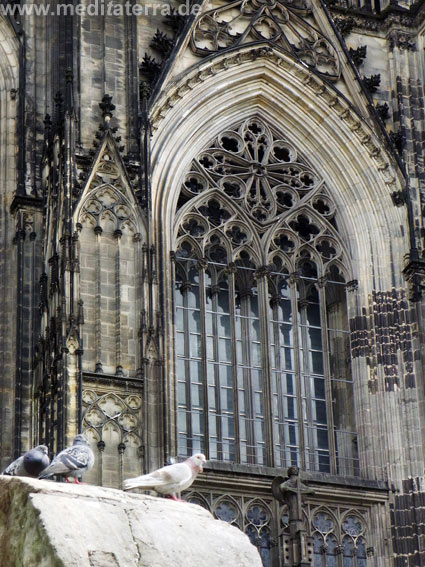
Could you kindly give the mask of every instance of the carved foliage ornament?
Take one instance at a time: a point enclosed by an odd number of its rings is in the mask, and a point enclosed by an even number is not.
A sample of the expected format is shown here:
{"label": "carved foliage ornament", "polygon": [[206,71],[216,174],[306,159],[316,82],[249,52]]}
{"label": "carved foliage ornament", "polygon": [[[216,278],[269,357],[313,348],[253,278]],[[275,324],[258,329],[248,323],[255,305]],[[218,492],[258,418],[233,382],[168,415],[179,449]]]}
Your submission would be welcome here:
{"label": "carved foliage ornament", "polygon": [[337,53],[331,42],[305,19],[308,14],[308,10],[298,7],[293,3],[280,0],[236,0],[202,14],[196,23],[191,38],[191,49],[200,56],[206,56],[219,51],[253,43],[266,41],[282,49],[290,52],[304,64],[330,79],[336,80],[340,75],[340,64]]}

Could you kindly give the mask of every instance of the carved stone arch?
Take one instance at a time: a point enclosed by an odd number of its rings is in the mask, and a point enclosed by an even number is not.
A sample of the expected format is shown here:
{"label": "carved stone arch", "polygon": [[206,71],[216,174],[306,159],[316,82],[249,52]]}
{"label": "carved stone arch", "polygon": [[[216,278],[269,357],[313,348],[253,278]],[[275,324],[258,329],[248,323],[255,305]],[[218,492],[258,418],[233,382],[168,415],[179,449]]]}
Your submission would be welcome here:
{"label": "carved stone arch", "polygon": [[326,267],[325,278],[329,279],[333,281],[333,277],[330,272],[334,268],[338,269],[340,280],[346,283],[350,281],[351,274],[346,265],[337,259],[331,261]]}
{"label": "carved stone arch", "polygon": [[122,434],[121,429],[117,423],[114,419],[109,419],[103,424],[101,429],[102,433],[102,438],[106,437],[105,436],[105,432],[109,431],[107,430],[113,430],[119,437],[121,442],[122,438]]}
{"label": "carved stone arch", "polygon": [[203,244],[204,245],[203,252],[204,257],[218,263],[222,263],[219,258],[220,254],[220,249],[225,252],[225,260],[223,257],[223,263],[230,263],[233,259],[233,249],[230,240],[220,226],[212,230],[205,238]]}
{"label": "carved stone arch", "polygon": [[[311,532],[310,532],[312,536],[315,531],[328,535],[326,534],[334,533],[339,541],[340,537],[340,527],[339,520],[337,516],[329,507],[324,506],[320,506],[312,510],[309,525]],[[324,514],[329,516],[333,522],[332,528],[327,531],[322,531],[315,526],[314,523],[315,517],[320,514]]]}
{"label": "carved stone arch", "polygon": [[[236,499],[229,495],[223,495],[214,501],[212,513],[219,519],[227,522],[237,526],[241,528],[243,524],[243,512],[240,503]],[[218,512],[219,507],[227,503],[234,508],[236,514],[228,513],[227,511],[223,511],[223,513]]]}
{"label": "carved stone arch", "polygon": [[[158,99],[151,111],[155,130],[152,142],[152,155],[154,163],[161,163],[161,168],[153,167],[152,182],[157,188],[153,203],[153,216],[171,227],[177,203],[179,188],[186,171],[190,171],[190,162],[212,138],[232,124],[256,114],[277,124],[281,124],[284,131],[291,132],[291,141],[297,147],[302,147],[314,169],[322,174],[335,199],[340,215],[340,229],[351,256],[355,259],[354,274],[362,273],[364,284],[363,294],[372,285],[373,275],[367,267],[372,265],[371,258],[388,258],[388,270],[383,265],[378,276],[381,286],[392,285],[386,280],[385,272],[390,273],[390,264],[402,265],[403,255],[408,249],[407,239],[397,227],[406,224],[406,211],[394,207],[390,195],[392,191],[402,189],[402,176],[395,168],[392,160],[371,128],[340,95],[306,69],[274,50],[240,48],[237,58],[224,53],[216,56],[213,61],[205,61],[174,83],[163,97]],[[388,247],[390,231],[401,246]],[[371,225],[380,233],[372,241],[369,236]],[[191,131],[190,144],[181,135],[181,131]],[[167,105],[167,99],[172,99],[172,105]],[[167,155],[167,160],[160,158]]]}
{"label": "carved stone arch", "polygon": [[92,446],[92,447],[98,443],[100,441],[101,437],[99,431],[98,431],[93,427],[88,427],[84,429],[84,433]]}
{"label": "carved stone arch", "polygon": [[204,494],[201,493],[196,491],[191,491],[184,495],[186,500],[189,502],[197,504],[209,511],[211,511],[211,507],[207,499]]}
{"label": "carved stone arch", "polygon": [[[231,227],[237,224],[246,226],[249,228],[251,239],[255,241],[255,245],[260,248],[260,241],[252,224],[251,220],[245,212],[239,207],[237,203],[225,194],[219,191],[214,187],[187,201],[177,212],[174,223],[174,238],[178,238],[179,231],[186,217],[192,218],[193,215],[203,217],[206,221],[205,213],[199,212],[201,207],[203,211],[209,202],[218,201],[222,207],[228,209],[230,216],[226,218],[225,222]],[[211,233],[216,230],[220,230],[222,225],[211,227]]]}
{"label": "carved stone arch", "polygon": [[[116,229],[121,230],[126,224],[133,234],[137,231],[138,220],[135,206],[125,193],[120,192],[115,186],[109,183],[103,183],[91,188],[85,195],[80,204],[78,214],[76,218],[77,223],[83,224],[87,219],[92,226],[94,221],[100,227],[99,221],[103,218],[108,218],[116,224]],[[108,195],[113,196],[113,201],[104,197]]]}
{"label": "carved stone arch", "polygon": [[255,506],[260,506],[264,507],[270,516],[271,519],[272,515],[272,509],[270,503],[265,501],[261,498],[255,498],[251,500],[246,500],[244,501],[243,512],[246,516],[247,511]]}
{"label": "carved stone arch", "polygon": [[343,526],[344,522],[348,517],[352,516],[358,519],[363,525],[363,530],[361,535],[365,536],[369,530],[369,523],[368,519],[367,514],[361,514],[357,509],[351,508],[343,513],[341,516],[341,532],[343,536],[345,534]]}
{"label": "carved stone arch", "polygon": [[135,196],[133,187],[117,147],[116,142],[108,130],[100,144],[89,173],[74,211],[74,222],[78,222],[83,209],[87,205],[88,199],[96,199],[96,195],[100,195],[104,189],[112,191],[116,196],[119,208],[121,206],[128,208],[128,214],[122,220],[122,224],[126,224],[129,229],[134,233],[139,233],[146,236],[146,224],[140,210],[139,205]]}
{"label": "carved stone arch", "polygon": [[128,443],[132,442],[136,447],[136,443],[139,449],[142,443],[142,438],[140,434],[138,434],[134,431],[131,431],[124,434],[123,433],[122,439],[123,443]]}
{"label": "carved stone arch", "polygon": [[[318,278],[323,275],[322,266],[322,260],[319,253],[315,249],[314,247],[307,243],[301,246],[293,258],[295,270],[299,275],[303,275],[307,277],[314,277]],[[305,273],[304,266],[310,264],[315,266],[317,270],[315,275],[308,275]]]}
{"label": "carved stone arch", "polygon": [[177,239],[176,244],[176,248],[177,256],[189,256],[189,253],[193,257],[199,259],[203,258],[203,249],[197,241],[189,235],[185,235]]}
{"label": "carved stone arch", "polygon": [[270,266],[272,272],[278,272],[289,276],[289,274],[294,272],[295,268],[291,257],[280,250],[275,250],[268,253],[266,260],[266,264],[264,265]]}

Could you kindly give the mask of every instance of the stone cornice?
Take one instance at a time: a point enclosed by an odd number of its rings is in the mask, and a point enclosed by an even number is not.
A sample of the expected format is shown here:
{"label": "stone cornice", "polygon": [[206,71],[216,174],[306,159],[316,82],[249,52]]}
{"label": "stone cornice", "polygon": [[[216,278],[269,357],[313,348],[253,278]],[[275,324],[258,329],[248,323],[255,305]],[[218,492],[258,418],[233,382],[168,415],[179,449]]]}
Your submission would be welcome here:
{"label": "stone cornice", "polygon": [[351,20],[353,24],[353,29],[357,28],[362,31],[381,32],[386,32],[394,27],[409,28],[418,28],[423,21],[423,15],[425,8],[425,1],[421,0],[409,9],[396,5],[391,5],[385,10],[381,14],[377,14],[360,9],[349,9],[334,5],[329,7],[329,9],[334,19],[342,18]]}

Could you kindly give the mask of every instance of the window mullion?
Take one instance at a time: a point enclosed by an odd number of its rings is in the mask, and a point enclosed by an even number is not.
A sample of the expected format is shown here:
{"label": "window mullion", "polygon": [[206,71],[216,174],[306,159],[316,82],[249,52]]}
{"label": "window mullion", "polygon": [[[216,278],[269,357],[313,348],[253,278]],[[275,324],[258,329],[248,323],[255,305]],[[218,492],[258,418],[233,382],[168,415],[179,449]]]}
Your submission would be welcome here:
{"label": "window mullion", "polygon": [[[272,327],[274,343],[275,359],[275,370],[271,369],[271,378],[272,384],[276,377],[277,373],[279,373],[279,381],[276,385],[277,401],[278,436],[279,440],[279,443],[283,443],[283,453],[277,458],[277,449],[275,445],[273,447],[273,462],[279,464],[279,466],[286,465],[282,460],[281,455],[286,455],[287,440],[285,434],[285,421],[284,398],[282,391],[282,366],[280,350],[280,339],[278,325],[278,299],[272,297],[272,319],[273,317]],[[272,422],[271,426],[273,427],[274,416],[272,412]]]}
{"label": "window mullion", "polygon": [[260,326],[260,334],[262,358],[262,370],[263,374],[262,378],[265,430],[266,460],[267,465],[274,467],[276,462],[275,455],[275,440],[273,422],[273,398],[272,377],[270,355],[269,325],[268,294],[268,287],[265,273],[261,273],[261,277],[257,276],[259,299]]}
{"label": "window mullion", "polygon": [[[307,331],[307,316],[306,311],[308,303],[306,301],[304,297],[302,299],[298,299],[299,304],[297,308],[296,314],[298,318],[298,326],[301,332],[302,353],[303,361],[303,370],[300,381],[303,381],[304,387],[305,407],[307,427],[307,434],[310,453],[306,461],[309,470],[313,470],[312,464],[314,456],[314,450],[316,446],[313,428],[313,420],[311,382],[311,370],[309,364],[308,342]],[[302,416],[302,421],[304,424],[304,416]],[[307,375],[309,379],[305,379]],[[302,382],[301,384],[301,391],[302,389]]]}
{"label": "window mullion", "polygon": [[234,442],[235,458],[237,463],[241,463],[240,438],[239,392],[237,351],[236,344],[236,315],[235,308],[236,304],[235,281],[235,271],[233,267],[228,269],[229,299],[230,322],[231,330],[231,342],[234,347],[232,350],[232,365],[233,387],[234,411],[234,428],[235,438]]}
{"label": "window mullion", "polygon": [[[193,453],[193,440],[192,415],[192,402],[191,391],[190,368],[190,339],[189,316],[189,309],[188,292],[191,286],[191,285],[188,279],[184,282],[183,293],[183,318],[184,340],[184,366],[185,370],[186,410],[187,444],[187,450],[189,454]],[[189,269],[186,267],[185,271]]]}
{"label": "window mullion", "polygon": [[300,349],[298,329],[299,329],[297,295],[297,287],[299,280],[298,274],[292,273],[288,281],[291,292],[291,304],[293,323],[294,357],[295,366],[296,386],[297,409],[298,415],[299,446],[300,460],[300,467],[303,471],[306,469],[305,446],[304,418],[301,380]]}
{"label": "window mullion", "polygon": [[218,314],[218,302],[219,286],[216,271],[213,272],[212,287],[212,309],[213,353],[212,357],[213,361],[214,390],[215,402],[216,436],[217,434],[217,460],[223,460],[223,439],[222,414],[220,392],[220,370],[219,347]]}
{"label": "window mullion", "polygon": [[208,391],[207,355],[206,340],[206,302],[205,279],[205,269],[206,265],[202,262],[198,262],[199,282],[199,294],[200,316],[201,346],[201,359],[203,379],[203,406],[204,438],[204,449],[207,459],[209,458],[210,449],[209,448],[209,414]]}
{"label": "window mullion", "polygon": [[336,452],[334,428],[334,422],[332,398],[332,387],[330,370],[329,355],[330,354],[329,347],[327,319],[326,298],[325,288],[326,280],[322,277],[318,283],[318,287],[320,302],[320,308],[322,335],[322,343],[325,383],[325,388],[327,412],[328,433],[331,471],[331,473],[337,474]]}

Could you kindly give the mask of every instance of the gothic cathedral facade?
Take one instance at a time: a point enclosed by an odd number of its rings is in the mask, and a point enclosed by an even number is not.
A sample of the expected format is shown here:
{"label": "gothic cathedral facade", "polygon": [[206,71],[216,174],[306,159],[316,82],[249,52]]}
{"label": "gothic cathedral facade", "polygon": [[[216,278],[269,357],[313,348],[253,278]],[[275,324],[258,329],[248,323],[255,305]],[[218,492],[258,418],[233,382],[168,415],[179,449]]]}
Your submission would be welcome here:
{"label": "gothic cathedral facade", "polygon": [[[209,465],[185,497],[245,531],[259,551],[265,567],[312,565],[319,567],[413,567],[425,565],[425,389],[425,297],[424,156],[425,6],[422,0],[203,0],[190,4],[177,0],[137,3],[132,0],[70,2],[65,16],[57,0],[34,3],[2,1],[0,17],[0,357],[0,456],[2,466],[35,444],[46,443],[53,454],[70,443],[79,430],[87,433],[97,461],[86,481],[120,489],[123,480],[199,451],[205,453]],[[300,540],[290,532],[287,506],[272,497],[272,480],[297,466],[309,488],[303,499]]]}

